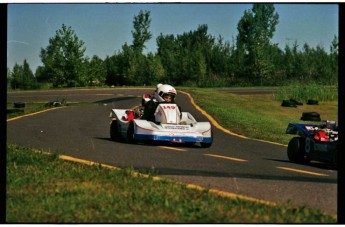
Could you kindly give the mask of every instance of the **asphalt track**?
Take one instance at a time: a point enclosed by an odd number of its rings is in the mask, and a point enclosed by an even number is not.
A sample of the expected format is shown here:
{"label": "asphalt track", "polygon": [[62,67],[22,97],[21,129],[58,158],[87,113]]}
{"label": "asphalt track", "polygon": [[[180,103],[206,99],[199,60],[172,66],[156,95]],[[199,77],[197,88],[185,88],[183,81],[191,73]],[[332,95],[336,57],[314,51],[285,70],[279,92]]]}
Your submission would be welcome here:
{"label": "asphalt track", "polygon": [[[131,144],[111,141],[109,137],[109,113],[112,108],[130,108],[140,104],[142,93],[153,91],[150,89],[80,89],[74,90],[39,91],[33,92],[7,92],[7,102],[46,102],[60,100],[64,98],[69,102],[85,102],[96,103],[100,105],[72,106],[59,108],[7,121],[7,142],[25,145],[81,159],[123,168],[132,167],[144,173],[153,172],[160,177],[172,178],[182,182],[201,186],[205,188],[218,190],[270,202],[305,206],[319,209],[329,214],[337,214],[337,171],[330,168],[324,164],[313,162],[309,165],[294,164],[289,162],[286,153],[286,146],[241,137],[234,135],[230,132],[226,132],[194,106],[187,95],[179,91],[177,103],[182,107],[182,111],[190,112],[198,121],[209,121],[213,122],[214,142],[210,148],[201,148],[197,145],[192,147],[180,146],[169,146],[142,144]],[[254,94],[252,89],[249,94]]]}

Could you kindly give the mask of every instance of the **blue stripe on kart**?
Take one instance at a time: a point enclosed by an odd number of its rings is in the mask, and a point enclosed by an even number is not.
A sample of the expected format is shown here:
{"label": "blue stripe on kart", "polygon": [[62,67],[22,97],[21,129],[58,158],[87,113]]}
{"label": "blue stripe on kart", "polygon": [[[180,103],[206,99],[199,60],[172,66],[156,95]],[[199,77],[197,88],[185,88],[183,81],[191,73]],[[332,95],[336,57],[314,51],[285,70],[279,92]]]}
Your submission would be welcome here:
{"label": "blue stripe on kart", "polygon": [[210,137],[192,137],[174,136],[165,136],[141,134],[135,134],[134,137],[137,140],[145,140],[164,141],[168,141],[173,142],[173,141],[192,142],[197,142],[210,143],[212,142],[212,138]]}

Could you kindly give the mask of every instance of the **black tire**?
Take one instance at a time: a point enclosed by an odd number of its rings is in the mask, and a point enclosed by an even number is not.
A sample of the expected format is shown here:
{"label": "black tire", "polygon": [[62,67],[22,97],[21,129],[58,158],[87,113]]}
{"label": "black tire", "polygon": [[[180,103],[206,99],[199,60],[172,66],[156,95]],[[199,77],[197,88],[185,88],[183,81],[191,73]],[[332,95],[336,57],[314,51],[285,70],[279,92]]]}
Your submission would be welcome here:
{"label": "black tire", "polygon": [[134,144],[136,143],[136,141],[134,137],[134,123],[132,120],[129,124],[129,126],[127,132],[127,138],[129,142],[129,143]]}
{"label": "black tire", "polygon": [[316,112],[303,112],[301,119],[301,120],[308,121],[321,121],[320,114]]}
{"label": "black tire", "polygon": [[321,121],[321,118],[319,117],[301,117],[301,120],[306,121]]}
{"label": "black tire", "polygon": [[303,112],[302,116],[307,117],[320,117],[320,114],[317,112]]}
{"label": "black tire", "polygon": [[303,105],[303,103],[293,99],[288,100],[295,105]]}
{"label": "black tire", "polygon": [[337,147],[334,153],[333,162],[332,161],[332,166],[334,169],[338,169],[338,147]]}
{"label": "black tire", "polygon": [[305,158],[305,138],[301,137],[295,137],[291,139],[288,145],[287,152],[288,157],[291,162],[296,163],[307,163],[310,161]]}
{"label": "black tire", "polygon": [[205,143],[201,142],[200,144],[202,148],[207,148],[211,147],[212,143],[213,142],[209,143]]}
{"label": "black tire", "polygon": [[211,146],[213,142],[213,131],[211,131],[211,142],[209,143],[200,142],[201,147],[203,148],[207,148],[211,147]]}
{"label": "black tire", "polygon": [[110,127],[110,136],[113,141],[118,141],[120,137],[118,130],[117,120],[112,120]]}
{"label": "black tire", "polygon": [[188,142],[187,141],[186,146],[191,147],[192,147],[197,143],[193,142]]}
{"label": "black tire", "polygon": [[318,105],[319,104],[317,100],[311,100],[311,99],[307,101],[307,104],[310,105]]}
{"label": "black tire", "polygon": [[288,100],[283,100],[281,106],[286,107],[297,107],[297,105],[292,102]]}

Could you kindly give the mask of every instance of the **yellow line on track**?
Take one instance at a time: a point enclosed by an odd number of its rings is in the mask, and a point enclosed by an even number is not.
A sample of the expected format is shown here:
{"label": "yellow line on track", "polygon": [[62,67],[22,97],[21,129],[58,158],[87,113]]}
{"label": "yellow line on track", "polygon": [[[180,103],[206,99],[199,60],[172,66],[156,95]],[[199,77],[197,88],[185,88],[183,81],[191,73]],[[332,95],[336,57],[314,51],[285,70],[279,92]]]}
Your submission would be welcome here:
{"label": "yellow line on track", "polygon": [[45,112],[47,112],[53,110],[59,109],[62,108],[66,108],[64,107],[54,107],[56,108],[52,108],[36,112],[20,116],[8,119],[7,118],[7,122],[15,120],[26,117],[31,116]]}
{"label": "yellow line on track", "polygon": [[317,176],[328,176],[330,175],[318,173],[309,171],[301,170],[292,168],[284,167],[276,167],[276,168],[285,170],[290,171],[301,173],[312,175]]}
{"label": "yellow line on track", "polygon": [[[277,206],[277,204],[273,202],[269,201],[262,200],[251,197],[241,195],[233,193],[222,191],[214,189],[209,189],[208,190],[209,193],[214,194],[219,196],[228,198],[233,199],[241,199],[243,200],[261,204],[264,204],[270,206]],[[196,189],[202,191],[207,190],[207,189],[204,188],[200,186],[191,184],[187,184],[186,187],[192,189]]]}
{"label": "yellow line on track", "polygon": [[173,150],[180,151],[186,151],[188,150],[173,147],[163,146],[159,146],[160,148]]}
{"label": "yellow line on track", "polygon": [[98,163],[90,161],[80,159],[69,156],[63,155],[59,155],[59,158],[63,160],[71,161],[76,162],[83,164],[89,165],[91,166],[95,165],[110,169],[118,170],[122,170],[119,168],[114,166]]}
{"label": "yellow line on track", "polygon": [[247,160],[241,159],[227,156],[223,156],[211,154],[204,154],[202,155],[209,156],[219,158],[226,159],[234,161],[245,162],[249,161]]}

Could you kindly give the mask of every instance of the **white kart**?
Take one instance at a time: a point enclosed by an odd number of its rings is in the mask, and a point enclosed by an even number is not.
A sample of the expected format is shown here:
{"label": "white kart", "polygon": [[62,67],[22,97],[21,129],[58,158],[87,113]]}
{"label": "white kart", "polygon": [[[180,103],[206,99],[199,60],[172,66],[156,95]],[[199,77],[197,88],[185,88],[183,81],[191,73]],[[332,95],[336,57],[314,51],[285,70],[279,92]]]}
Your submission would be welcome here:
{"label": "white kart", "polygon": [[202,147],[211,147],[213,139],[211,125],[209,122],[197,122],[193,116],[188,112],[184,112],[180,113],[178,106],[176,104],[168,103],[160,103],[155,112],[155,122],[145,120],[140,118],[142,115],[143,107],[139,107],[133,110],[127,109],[112,109],[110,116],[112,119],[110,127],[110,133],[111,139],[116,140],[126,139],[132,143],[150,141],[162,141],[174,143],[186,143],[191,144],[199,142]]}

